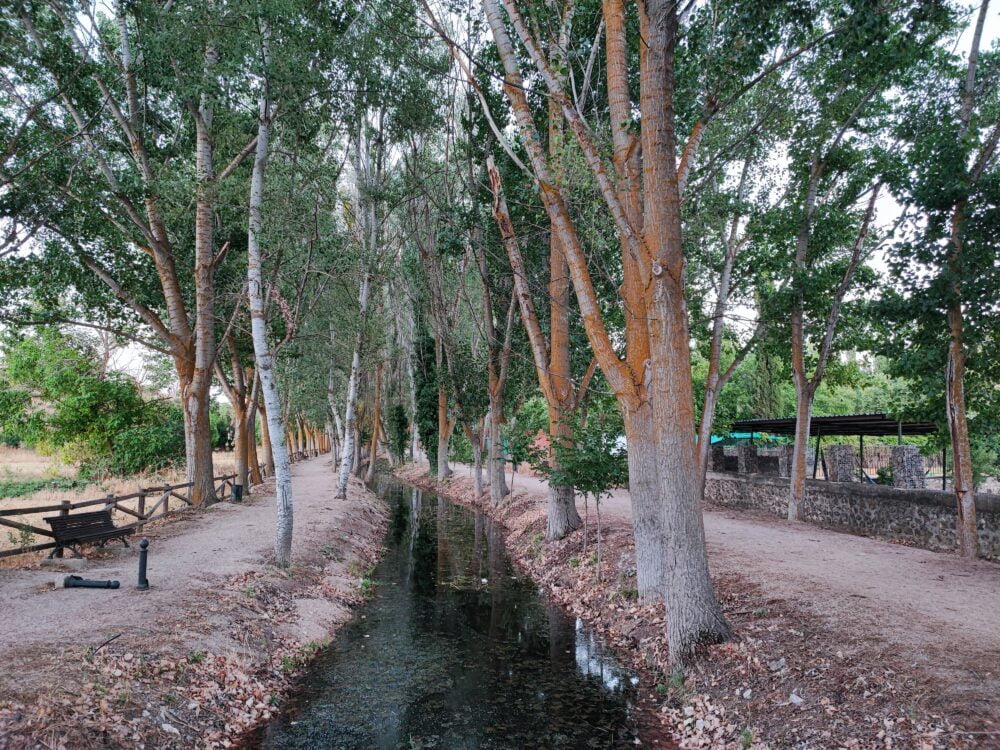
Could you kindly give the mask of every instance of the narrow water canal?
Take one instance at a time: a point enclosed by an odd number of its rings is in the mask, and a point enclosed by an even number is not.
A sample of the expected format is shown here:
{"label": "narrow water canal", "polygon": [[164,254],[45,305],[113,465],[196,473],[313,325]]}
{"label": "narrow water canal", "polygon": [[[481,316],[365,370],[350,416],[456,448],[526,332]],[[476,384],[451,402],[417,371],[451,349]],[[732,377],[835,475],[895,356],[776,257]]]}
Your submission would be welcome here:
{"label": "narrow water canal", "polygon": [[445,748],[634,748],[638,738],[636,722],[637,679],[613,660],[592,632],[543,599],[532,582],[515,571],[506,558],[499,528],[484,515],[386,477],[379,490],[392,509],[386,554],[374,572],[375,596],[340,630],[332,647],[317,659],[287,711],[267,729],[261,741],[266,748]]}

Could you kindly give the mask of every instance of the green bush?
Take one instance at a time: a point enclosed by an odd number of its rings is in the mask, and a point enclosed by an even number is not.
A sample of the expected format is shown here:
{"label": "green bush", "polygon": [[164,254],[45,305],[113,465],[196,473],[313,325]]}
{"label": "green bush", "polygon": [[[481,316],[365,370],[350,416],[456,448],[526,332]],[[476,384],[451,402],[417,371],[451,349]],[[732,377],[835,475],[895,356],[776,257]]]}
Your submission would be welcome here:
{"label": "green bush", "polygon": [[171,408],[164,410],[156,422],[140,425],[121,431],[113,437],[110,455],[87,463],[81,469],[81,475],[90,476],[112,475],[125,476],[150,471],[156,471],[172,465],[182,464],[185,456],[183,418],[179,409]]}
{"label": "green bush", "polygon": [[469,464],[473,463],[473,453],[471,444],[463,430],[456,428],[453,433],[449,442],[449,459],[455,462]]}
{"label": "green bush", "polygon": [[395,404],[390,411],[389,423],[390,441],[392,449],[400,461],[404,460],[409,439],[409,419],[405,407],[401,404]]}

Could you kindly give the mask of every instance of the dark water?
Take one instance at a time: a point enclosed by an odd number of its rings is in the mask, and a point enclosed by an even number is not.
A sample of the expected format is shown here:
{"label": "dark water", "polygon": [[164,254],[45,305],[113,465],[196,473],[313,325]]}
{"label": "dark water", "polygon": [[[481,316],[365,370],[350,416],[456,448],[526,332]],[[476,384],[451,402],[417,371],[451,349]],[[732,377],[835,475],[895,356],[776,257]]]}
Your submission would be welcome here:
{"label": "dark water", "polygon": [[375,572],[376,594],[338,634],[332,647],[315,661],[290,709],[267,729],[261,741],[267,748],[615,748],[635,746],[638,735],[635,718],[638,679],[616,663],[590,631],[542,598],[532,582],[514,571],[506,558],[499,529],[483,515],[391,479],[385,479],[380,493],[393,507],[386,554]]}

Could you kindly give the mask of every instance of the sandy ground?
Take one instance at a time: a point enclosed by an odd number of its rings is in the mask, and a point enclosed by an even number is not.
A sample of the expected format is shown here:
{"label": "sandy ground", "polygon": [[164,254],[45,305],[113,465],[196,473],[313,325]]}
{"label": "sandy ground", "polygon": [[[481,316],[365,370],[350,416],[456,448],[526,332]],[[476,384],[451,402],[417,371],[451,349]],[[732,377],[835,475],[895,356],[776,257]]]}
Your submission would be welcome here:
{"label": "sandy ground", "polygon": [[[156,747],[217,747],[273,714],[273,698],[289,688],[295,673],[363,599],[358,583],[376,557],[385,529],[385,506],[354,479],[346,502],[334,500],[335,484],[329,454],[293,465],[295,516],[292,567],[282,572],[270,566],[276,516],[272,483],[265,483],[243,504],[220,503],[203,511],[187,510],[144,529],[149,540],[148,591],[136,591],[139,536],[128,550],[116,543],[99,553],[89,548],[82,570],[0,570],[0,748],[5,748],[4,733],[22,727],[38,696],[50,703],[30,717],[32,731],[48,731],[53,739],[68,728],[102,732],[110,725],[121,735],[108,747],[131,747],[140,740]],[[60,582],[70,571],[88,578],[121,580],[120,589],[64,589]],[[66,747],[87,747],[89,739],[76,736]],[[116,702],[95,699],[95,692],[116,695]],[[113,639],[95,658],[93,650]]]}

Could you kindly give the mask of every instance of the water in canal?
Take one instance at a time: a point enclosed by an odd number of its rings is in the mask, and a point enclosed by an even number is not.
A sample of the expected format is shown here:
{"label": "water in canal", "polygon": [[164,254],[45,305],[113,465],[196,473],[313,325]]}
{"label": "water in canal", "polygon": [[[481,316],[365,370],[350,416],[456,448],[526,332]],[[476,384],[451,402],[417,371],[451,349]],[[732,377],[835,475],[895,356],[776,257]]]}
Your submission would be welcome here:
{"label": "water in canal", "polygon": [[506,558],[499,528],[481,514],[386,477],[380,489],[392,511],[386,554],[374,572],[375,594],[339,632],[332,646],[316,660],[287,711],[266,729],[261,742],[267,748],[439,748],[451,750],[506,748],[634,748],[638,735],[634,706],[637,699],[637,679],[614,661],[591,631],[543,598],[530,580],[514,571]]}

